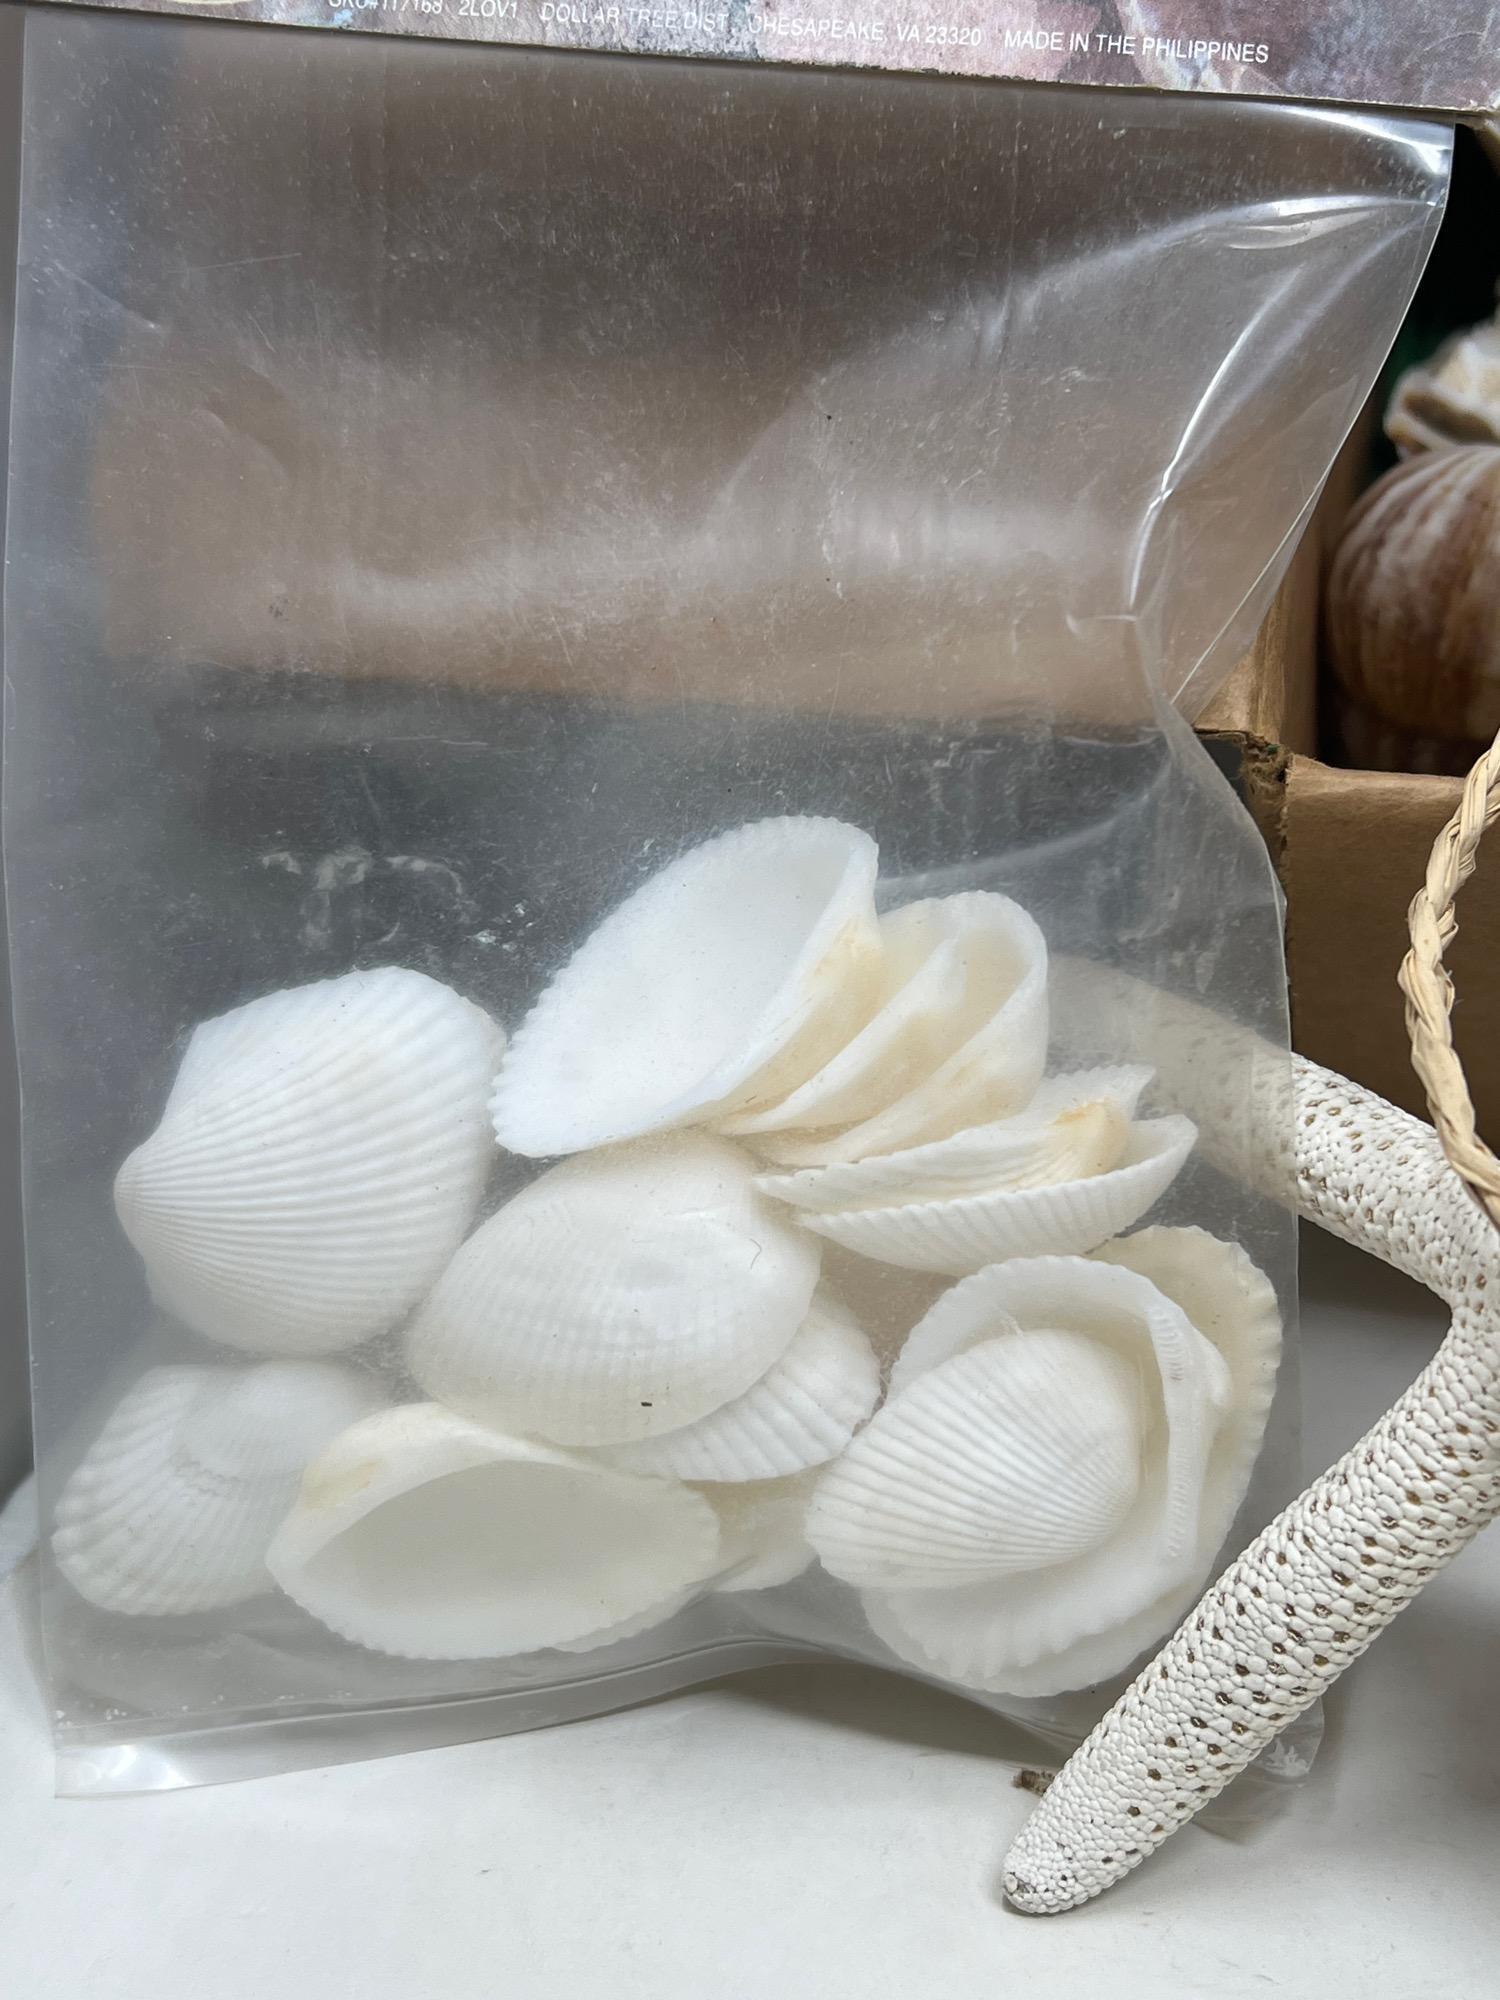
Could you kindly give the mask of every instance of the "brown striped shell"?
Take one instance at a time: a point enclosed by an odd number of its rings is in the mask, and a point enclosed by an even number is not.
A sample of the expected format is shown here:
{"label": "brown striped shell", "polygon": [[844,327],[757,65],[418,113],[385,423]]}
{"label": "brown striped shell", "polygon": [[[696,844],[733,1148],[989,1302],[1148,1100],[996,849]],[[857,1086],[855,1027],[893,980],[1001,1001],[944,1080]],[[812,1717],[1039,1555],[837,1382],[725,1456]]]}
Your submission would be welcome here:
{"label": "brown striped shell", "polygon": [[1484,741],[1500,729],[1500,445],[1481,445],[1424,453],[1393,468],[1366,494],[1350,516],[1330,573],[1327,597],[1327,634],[1334,674],[1353,701],[1396,729],[1452,741]]}

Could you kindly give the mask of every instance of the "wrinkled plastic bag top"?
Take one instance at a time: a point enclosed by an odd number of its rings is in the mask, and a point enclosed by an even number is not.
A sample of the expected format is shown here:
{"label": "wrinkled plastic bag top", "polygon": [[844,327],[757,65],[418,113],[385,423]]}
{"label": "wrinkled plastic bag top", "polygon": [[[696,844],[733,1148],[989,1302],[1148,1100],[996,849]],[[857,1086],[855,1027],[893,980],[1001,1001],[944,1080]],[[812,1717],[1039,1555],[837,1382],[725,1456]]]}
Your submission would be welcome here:
{"label": "wrinkled plastic bag top", "polygon": [[[1422,127],[1298,106],[1238,106],[767,70],[298,42],[184,29],[156,42],[129,82],[101,74],[40,111],[131,164],[88,198],[98,244],[72,314],[114,335],[92,491],[110,645],[126,658],[488,686],[903,714],[988,715],[1003,703],[1089,720],[1137,712],[1140,674],[1200,706],[1249,642],[1301,516],[1365,393],[1374,355],[1356,334],[1385,320],[1429,229],[1443,142]],[[129,102],[126,128],[90,117]]]}
{"label": "wrinkled plastic bag top", "polygon": [[[1149,1219],[1204,1228],[1244,1246],[1292,1306],[1292,1224],[1234,1165],[1274,1109],[1286,1034],[1276,889],[1264,849],[1184,724],[1246,644],[1413,286],[1442,202],[1447,137],[1416,123],[1312,109],[296,36],[195,24],[38,16],[30,22],[8,593],[7,862],[26,1120],[29,1270],[43,1518],[142,1369],[224,1359],[153,1302],[111,1202],[115,1169],[158,1121],[194,1025],[277,989],[393,964],[439,979],[513,1029],[579,941],[665,862],[749,821],[810,813],[858,826],[879,842],[880,908],[976,890],[1015,897],[1042,926],[1057,987],[1051,1067],[1139,1060],[1160,1072],[1155,1112],[1191,1111],[1204,1141]],[[351,1646],[278,1594],[183,1618],[122,1618],[48,1570],[42,1619],[70,1788],[152,1785],[564,1718],[757,1660],[819,1652],[892,1664],[852,1591],[816,1569],[770,1591],[715,1592],[608,1653],[440,1663]],[[853,1256],[838,1268],[887,1351],[931,1302],[926,1281]],[[1264,1518],[1295,1480],[1295,1370],[1290,1360],[1240,1525]],[[1101,1696],[976,1694],[1063,1742],[1089,1725]],[[397,1345],[358,1357],[391,1395],[412,1395]],[[502,1159],[486,1203],[500,1203],[535,1170]]]}

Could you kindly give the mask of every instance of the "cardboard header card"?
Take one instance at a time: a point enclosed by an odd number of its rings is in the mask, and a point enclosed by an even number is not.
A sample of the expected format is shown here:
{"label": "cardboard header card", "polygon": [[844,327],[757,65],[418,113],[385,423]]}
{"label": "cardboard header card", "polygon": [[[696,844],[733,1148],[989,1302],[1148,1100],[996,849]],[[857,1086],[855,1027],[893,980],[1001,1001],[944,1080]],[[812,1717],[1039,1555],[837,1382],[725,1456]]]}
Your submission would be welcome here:
{"label": "cardboard header card", "polygon": [[104,0],[133,11],[541,47],[888,70],[1411,108],[1477,117],[1500,109],[1500,12],[1485,0],[1341,0],[1336,7],[1305,0]]}

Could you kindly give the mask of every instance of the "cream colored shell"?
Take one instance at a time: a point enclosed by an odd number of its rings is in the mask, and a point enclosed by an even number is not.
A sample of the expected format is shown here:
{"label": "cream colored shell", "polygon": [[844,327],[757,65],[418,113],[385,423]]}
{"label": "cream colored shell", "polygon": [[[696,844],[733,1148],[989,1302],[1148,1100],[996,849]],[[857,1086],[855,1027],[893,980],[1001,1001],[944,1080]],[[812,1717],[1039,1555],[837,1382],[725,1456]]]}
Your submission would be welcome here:
{"label": "cream colored shell", "polygon": [[762,1108],[803,1084],[859,1030],[873,1005],[880,972],[880,940],[874,902],[878,849],[868,833],[833,819],[790,816],[749,823],[695,846],[654,873],[603,919],[551,981],[515,1033],[491,1101],[496,1134],[507,1149],[537,1158],[570,1153]]}
{"label": "cream colored shell", "polygon": [[585,1642],[608,1643],[665,1618],[720,1567],[720,1528],[711,1505],[685,1485],[622,1473],[597,1459],[482,1427],[431,1404],[412,1404],[367,1419],[337,1437],[310,1469],[266,1559],[272,1575],[291,1598],[332,1630],[373,1650],[424,1660],[499,1657]]}
{"label": "cream colored shell", "polygon": [[754,1162],[727,1141],[692,1131],[577,1155],[544,1174],[483,1223],[460,1250],[407,1329],[407,1361],[414,1377],[432,1398],[477,1421],[571,1445],[618,1445],[652,1437],[695,1423],[751,1389],[784,1354],[807,1316],[820,1268],[819,1246],[753,1186]]}
{"label": "cream colored shell", "polygon": [[[947,1019],[944,1034],[925,1051],[938,1057],[935,1066],[859,1121],[827,1130],[781,1129],[757,1132],[755,1143],[768,1160],[788,1168],[856,1161],[944,1138],[966,1127],[1007,1117],[1028,1103],[1043,1078],[1049,1031],[1048,951],[1042,931],[1027,911],[1009,898],[993,892],[976,891],[912,906],[922,913],[921,929],[946,932],[961,943],[966,967],[960,1000]],[[909,1071],[900,1063],[892,1071],[898,1085],[907,1084]]]}
{"label": "cream colored shell", "polygon": [[1007,1187],[943,1199],[837,1212],[799,1211],[802,1226],[844,1247],[884,1264],[960,1277],[1007,1258],[1089,1252],[1136,1223],[1166,1192],[1192,1151],[1198,1132],[1190,1120],[1174,1115],[1131,1125],[1124,1157],[1112,1168],[1085,1178],[1035,1186]]}
{"label": "cream colored shell", "polygon": [[1125,1155],[1137,1104],[1153,1073],[1148,1068],[1122,1066],[1074,1073],[1044,1082],[1024,1109],[1005,1120],[966,1128],[944,1139],[846,1164],[832,1164],[760,1176],[761,1191],[795,1207],[833,1213],[871,1209],[1006,1190],[1020,1190],[1090,1178],[1115,1168]]}
{"label": "cream colored shell", "polygon": [[825,1463],[839,1454],[875,1407],[880,1393],[880,1366],[868,1338],[838,1299],[822,1287],[787,1349],[747,1391],[692,1423],[673,1431],[608,1448],[606,1456],[622,1469],[696,1481],[742,1482],[775,1480]]}
{"label": "cream colored shell", "polygon": [[117,1405],[65,1487],[57,1505],[52,1550],[61,1572],[82,1596],[104,1609],[131,1615],[183,1614],[225,1608],[273,1589],[265,1562],[273,1534],[295,1498],[304,1467],[342,1429],[380,1408],[386,1398],[374,1379],[362,1371],[322,1361],[279,1361],[246,1368],[187,1365],[153,1368],[137,1380]]}
{"label": "cream colored shell", "polygon": [[[873,1628],[900,1657],[971,1687],[1032,1697],[1087,1685],[1118,1671],[1173,1623],[1201,1587],[1246,1490],[1270,1408],[1280,1348],[1280,1320],[1272,1287],[1241,1249],[1194,1229],[1149,1229],[1085,1260],[1052,1258],[996,1266],[950,1291],[914,1331],[894,1371],[887,1408],[820,1483],[809,1532],[815,1546],[845,1569],[893,1560],[910,1564],[926,1583],[866,1588],[864,1604]],[[1110,1504],[1127,1509],[1112,1529],[1105,1492],[1077,1496],[1065,1518],[1057,1512],[1055,1446],[1037,1456],[1037,1480],[1027,1516],[1056,1544],[1056,1559],[1029,1570],[1012,1569],[1019,1531],[997,1536],[998,1513],[991,1506],[982,1536],[966,1523],[967,1548],[975,1565],[1000,1550],[1007,1568],[965,1583],[944,1582],[912,1530],[933,1516],[935,1495],[903,1497],[903,1409],[935,1410],[958,1362],[1002,1352],[1018,1329],[1048,1334],[1071,1329],[1136,1365],[1141,1403],[1139,1485],[1132,1505],[1122,1470],[1131,1432],[1123,1419],[1108,1422],[1108,1383],[1090,1403],[1118,1466]],[[960,1444],[942,1505],[944,1521],[957,1518],[954,1496],[994,1480],[993,1456]],[[1091,1518],[1105,1525],[1092,1549],[1074,1554],[1066,1540]],[[861,1483],[883,1488],[883,1507],[874,1513],[859,1503]],[[1011,1424],[1006,1435],[1018,1450],[1027,1433]],[[944,1566],[954,1562],[952,1532],[944,1542]]]}
{"label": "cream colored shell", "polygon": [[[719,1128],[732,1135],[763,1134],[768,1154],[805,1144],[820,1153],[823,1143],[815,1135],[880,1130],[899,1104],[901,1125],[931,1123],[945,1098],[923,1087],[956,1071],[958,1052],[968,1050],[960,1080],[967,1102],[980,1103],[982,1091],[998,1091],[1002,1100],[1026,1093],[1038,1072],[1044,1045],[1029,1054],[1021,1017],[1036,982],[1035,965],[1046,956],[1032,919],[1009,899],[991,892],[976,891],[904,904],[880,919],[881,979],[870,1017],[815,1075],[775,1104],[725,1118]],[[1005,1022],[998,1059],[975,1060],[995,1037],[989,1031],[997,1020]],[[797,1133],[814,1135],[809,1141],[777,1136]]]}
{"label": "cream colored shell", "polygon": [[389,966],[279,991],[202,1024],[191,1037],[159,1124],[118,1170],[114,1196],[121,1225],[143,1260],[150,1287],[161,1307],[212,1341],[258,1354],[313,1357],[351,1347],[395,1326],[434,1282],[470,1227],[495,1152],[485,1102],[504,1038],[485,1013],[436,980],[411,970]]}

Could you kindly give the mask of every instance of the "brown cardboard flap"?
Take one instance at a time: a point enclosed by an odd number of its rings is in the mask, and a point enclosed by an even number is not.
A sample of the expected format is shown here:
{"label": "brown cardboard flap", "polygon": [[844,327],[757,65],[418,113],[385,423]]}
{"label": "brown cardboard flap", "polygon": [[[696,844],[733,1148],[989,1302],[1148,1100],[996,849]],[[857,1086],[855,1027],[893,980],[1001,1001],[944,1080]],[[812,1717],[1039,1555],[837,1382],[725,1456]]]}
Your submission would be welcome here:
{"label": "brown cardboard flap", "polygon": [[[1443,778],[1337,770],[1306,757],[1292,757],[1285,774],[1282,874],[1288,898],[1288,951],[1296,1042],[1303,1054],[1352,1076],[1393,1101],[1426,1115],[1421,1088],[1410,1066],[1397,973],[1408,944],[1406,909],[1424,874],[1432,844],[1459,801],[1460,781]],[[1500,1115],[1500,1037],[1495,1031],[1500,1008],[1500,851],[1485,857],[1459,904],[1461,935],[1450,960],[1458,996],[1455,1018],[1457,1041],[1483,1125]]]}
{"label": "brown cardboard flap", "polygon": [[[1397,972],[1408,945],[1407,910],[1425,872],[1433,843],[1458,803],[1462,784],[1456,779],[1330,767],[1315,758],[1320,584],[1326,557],[1366,459],[1369,415],[1341,460],[1253,650],[1197,726],[1235,744],[1243,793],[1271,848],[1287,898],[1287,947],[1294,1041],[1298,1050],[1425,1117],[1426,1105],[1411,1065]],[[1482,1129],[1500,1134],[1500,841],[1496,835],[1459,903],[1460,935],[1450,959],[1456,986],[1455,1031]]]}

